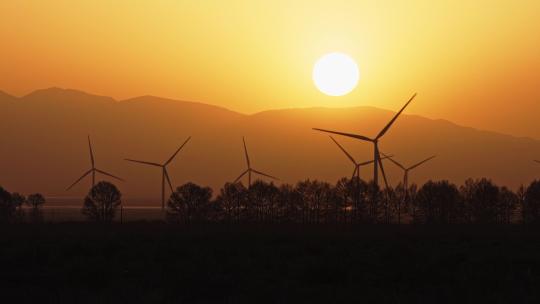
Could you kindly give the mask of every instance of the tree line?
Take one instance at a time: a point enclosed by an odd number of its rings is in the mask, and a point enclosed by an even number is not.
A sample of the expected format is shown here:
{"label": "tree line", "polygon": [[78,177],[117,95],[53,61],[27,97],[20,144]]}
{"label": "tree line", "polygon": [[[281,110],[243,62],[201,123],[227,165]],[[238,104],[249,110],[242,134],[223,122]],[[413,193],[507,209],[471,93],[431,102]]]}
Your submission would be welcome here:
{"label": "tree line", "polygon": [[226,183],[212,200],[212,189],[191,183],[187,183],[177,188],[168,201],[167,217],[170,222],[187,223],[211,221],[216,222],[245,223],[287,223],[320,224],[326,223],[375,224],[409,223],[420,224],[464,224],[468,223],[485,224],[540,223],[540,181],[534,181],[527,187],[521,187],[516,191],[498,186],[488,179],[469,179],[460,187],[447,181],[428,181],[420,187],[413,184],[405,190],[401,184],[394,188],[381,189],[375,185],[356,178],[342,178],[335,184],[309,179],[293,185],[285,184],[279,186],[258,180],[248,188],[241,184]]}
{"label": "tree line", "polygon": [[[17,192],[11,193],[0,186],[0,223],[13,222],[21,222],[27,215],[32,222],[40,222],[43,218],[42,207],[45,203],[45,197],[39,193],[31,194],[27,197]],[[30,210],[24,210],[23,207],[25,204]]]}
{"label": "tree line", "polygon": [[[339,223],[350,224],[385,224],[402,223],[425,224],[459,224],[474,223],[479,224],[540,223],[540,180],[533,181],[528,187],[522,186],[515,191],[497,185],[488,179],[468,179],[463,185],[458,186],[448,181],[428,181],[420,187],[414,184],[405,189],[401,184],[394,188],[383,189],[357,178],[342,178],[334,184],[322,181],[306,179],[294,185],[286,184],[279,185],[257,180],[249,188],[240,183],[226,183],[215,196],[210,187],[201,186],[190,182],[176,188],[167,201],[166,218],[167,222],[187,224],[206,222],[237,223],[256,223],[277,224],[282,223],[315,224]],[[120,192],[115,185],[108,182],[100,182],[91,188],[84,200],[81,212],[91,221],[110,222],[116,218],[122,205]],[[40,194],[33,194],[26,197],[17,193],[10,193],[0,187],[0,222],[18,222],[24,215],[23,204],[29,205],[29,218],[33,221],[42,221],[42,207],[46,199]]]}

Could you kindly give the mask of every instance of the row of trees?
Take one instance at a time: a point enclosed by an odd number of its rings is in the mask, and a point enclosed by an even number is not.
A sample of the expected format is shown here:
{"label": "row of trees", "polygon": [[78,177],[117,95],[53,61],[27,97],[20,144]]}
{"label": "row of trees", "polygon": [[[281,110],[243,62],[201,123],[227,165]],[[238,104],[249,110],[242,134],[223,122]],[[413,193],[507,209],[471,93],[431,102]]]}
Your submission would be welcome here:
{"label": "row of trees", "polygon": [[[419,223],[435,224],[466,223],[510,223],[515,222],[540,223],[540,181],[534,181],[527,187],[521,187],[514,192],[507,188],[498,186],[488,179],[468,180],[459,187],[447,181],[429,181],[419,188],[415,184],[404,190],[401,184],[392,189],[381,189],[371,183],[367,183],[357,178],[350,179],[342,178],[335,185],[315,180],[305,180],[294,185],[284,184],[280,186],[262,181],[256,181],[249,188],[237,183],[227,183],[214,198],[211,188],[188,183],[178,187],[171,195],[167,204],[167,221],[177,223],[215,222],[238,223],[297,223],[310,224],[333,223]],[[100,182],[90,190],[83,203],[82,213],[91,221],[109,222],[113,220],[121,207],[121,192],[110,182]],[[9,193],[0,187],[0,222],[19,221],[24,215],[23,205],[28,204],[32,221],[40,221],[42,217],[41,207],[46,202],[42,194],[32,194],[26,198],[18,193]]]}
{"label": "row of trees", "polygon": [[28,214],[29,217],[32,222],[40,222],[43,218],[42,207],[45,203],[45,199],[44,196],[38,193],[32,194],[27,197],[17,192],[11,193],[0,187],[0,223],[13,222],[22,222],[26,215],[26,211],[23,206],[29,207]]}
{"label": "row of trees", "polygon": [[[36,222],[43,222],[43,207],[46,202],[44,195],[38,193],[32,194],[27,197],[17,192],[11,193],[0,186],[0,223],[16,223],[25,221]],[[114,219],[121,204],[121,194],[114,184],[107,182],[100,182],[90,189],[90,191],[84,200],[82,212],[89,220],[101,222],[110,222]]]}
{"label": "row of trees", "polygon": [[191,183],[185,184],[177,188],[168,201],[168,221],[187,223],[206,221],[227,222],[288,223],[424,223],[437,224],[460,223],[509,223],[513,222],[540,223],[540,181],[534,181],[527,188],[523,187],[514,192],[505,187],[499,187],[488,179],[468,180],[459,187],[447,181],[429,181],[419,188],[414,184],[406,190],[400,185],[393,189],[380,189],[373,184],[357,179],[349,179],[343,178],[334,185],[316,180],[307,180],[298,183],[294,186],[286,184],[279,186],[261,181],[255,182],[249,189],[240,184],[227,184],[221,189],[216,198],[212,200],[212,189]]}

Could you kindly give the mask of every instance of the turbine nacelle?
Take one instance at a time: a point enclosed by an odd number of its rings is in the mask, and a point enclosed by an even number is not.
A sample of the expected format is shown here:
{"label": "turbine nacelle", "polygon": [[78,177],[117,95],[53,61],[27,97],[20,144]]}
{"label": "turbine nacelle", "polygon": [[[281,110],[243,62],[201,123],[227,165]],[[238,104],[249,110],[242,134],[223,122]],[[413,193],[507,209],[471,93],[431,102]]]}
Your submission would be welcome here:
{"label": "turbine nacelle", "polygon": [[[360,179],[360,171],[359,171],[361,166],[367,165],[375,162],[375,159],[373,160],[368,161],[360,163],[357,162],[351,155],[351,154],[346,151],[343,146],[342,146],[331,136],[329,136],[330,138],[340,149],[354,165],[355,167],[351,178],[352,180],[355,176]],[[387,156],[380,158],[384,160],[385,159],[389,157]]]}

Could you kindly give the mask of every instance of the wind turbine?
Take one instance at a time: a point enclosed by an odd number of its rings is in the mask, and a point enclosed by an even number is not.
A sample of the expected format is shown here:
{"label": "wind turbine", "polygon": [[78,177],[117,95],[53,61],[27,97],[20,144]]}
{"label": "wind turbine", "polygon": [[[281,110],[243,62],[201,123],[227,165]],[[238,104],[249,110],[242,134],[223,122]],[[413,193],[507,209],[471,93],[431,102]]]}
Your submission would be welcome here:
{"label": "wind turbine", "polygon": [[[360,167],[363,166],[370,164],[374,162],[374,160],[358,163],[341,145],[331,136],[329,136],[332,140],[341,150],[348,158],[354,165],[354,168],[351,179],[352,179],[356,176],[359,181],[360,179]],[[392,155],[390,156],[386,156],[386,155],[381,159],[384,159],[392,157]]]}
{"label": "wind turbine", "polygon": [[247,170],[246,170],[233,182],[236,183],[245,175],[248,174],[248,188],[251,186],[252,174],[253,173],[268,177],[275,180],[279,180],[279,179],[275,177],[262,172],[254,169],[251,167],[250,160],[244,137],[243,138],[243,143],[244,149],[247,165]]}
{"label": "wind turbine", "polygon": [[348,133],[334,131],[316,128],[312,128],[318,131],[346,136],[373,143],[374,149],[374,176],[373,181],[378,187],[378,168],[380,167],[386,187],[388,188],[388,183],[382,163],[379,150],[379,140],[383,137],[393,124],[398,117],[416,96],[416,92],[407,102],[401,109],[379,133],[376,137],[372,138],[366,136]]}
{"label": "wind turbine", "polygon": [[116,179],[121,181],[125,181],[119,177],[116,176],[99,169],[95,167],[95,163],[93,151],[90,139],[90,136],[88,136],[88,142],[90,155],[91,165],[91,169],[86,172],[78,179],[65,190],[67,191],[69,190],[78,183],[89,174],[92,174],[92,187],[96,186],[95,185],[95,178],[96,172]]}
{"label": "wind turbine", "polygon": [[405,193],[408,193],[408,177],[409,171],[410,171],[431,160],[436,157],[436,155],[432,156],[421,161],[411,166],[407,167],[406,167],[392,158],[391,156],[387,156],[386,154],[382,153],[385,157],[386,157],[397,166],[401,168],[404,172],[403,184],[405,191]]}
{"label": "wind turbine", "polygon": [[176,151],[165,163],[161,164],[157,163],[131,159],[124,159],[127,161],[147,165],[158,167],[162,168],[162,211],[165,207],[165,181],[167,181],[171,191],[171,193],[174,192],[170,178],[167,171],[167,165],[169,165],[180,151],[187,143],[191,138],[192,137],[188,137],[187,139]]}

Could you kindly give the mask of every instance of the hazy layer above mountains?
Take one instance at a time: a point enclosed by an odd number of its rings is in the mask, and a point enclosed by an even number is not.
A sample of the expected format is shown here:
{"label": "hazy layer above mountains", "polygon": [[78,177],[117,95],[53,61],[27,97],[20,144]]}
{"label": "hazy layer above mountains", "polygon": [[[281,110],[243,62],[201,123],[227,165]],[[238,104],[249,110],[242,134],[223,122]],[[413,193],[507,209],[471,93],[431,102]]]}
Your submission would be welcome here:
{"label": "hazy layer above mountains", "polygon": [[[20,99],[0,92],[0,127],[2,131],[0,143],[0,185],[10,190],[26,193],[39,191],[51,196],[82,196],[89,189],[90,179],[85,180],[69,192],[63,191],[67,186],[91,167],[86,139],[88,133],[92,139],[97,167],[125,178],[126,183],[117,183],[126,197],[159,199],[161,178],[160,169],[125,162],[124,157],[163,163],[189,135],[193,139],[170,165],[169,172],[175,185],[190,181],[216,187],[234,179],[246,168],[241,139],[245,136],[254,168],[279,177],[285,182],[291,183],[308,178],[335,182],[340,176],[350,176],[353,169],[352,164],[325,134],[313,131],[312,127],[325,128],[374,136],[394,114],[389,111],[367,107],[334,109],[324,108],[290,109],[267,111],[251,115],[246,115],[206,104],[171,100],[148,96],[122,101],[72,90],[53,88],[34,92]],[[540,141],[516,137],[459,126],[447,121],[407,115],[405,111],[381,142],[382,151],[394,154],[396,159],[408,165],[434,154],[439,157],[410,173],[410,181],[423,182],[428,179],[448,179],[460,184],[468,177],[489,177],[498,183],[513,187],[530,181],[540,175],[540,165],[533,163],[531,159],[540,158]],[[372,159],[372,148],[370,144],[336,136],[338,140],[360,161]],[[402,173],[388,161],[386,167],[392,184],[396,185],[402,178]],[[366,179],[371,178],[371,167],[364,167],[361,176]]]}

